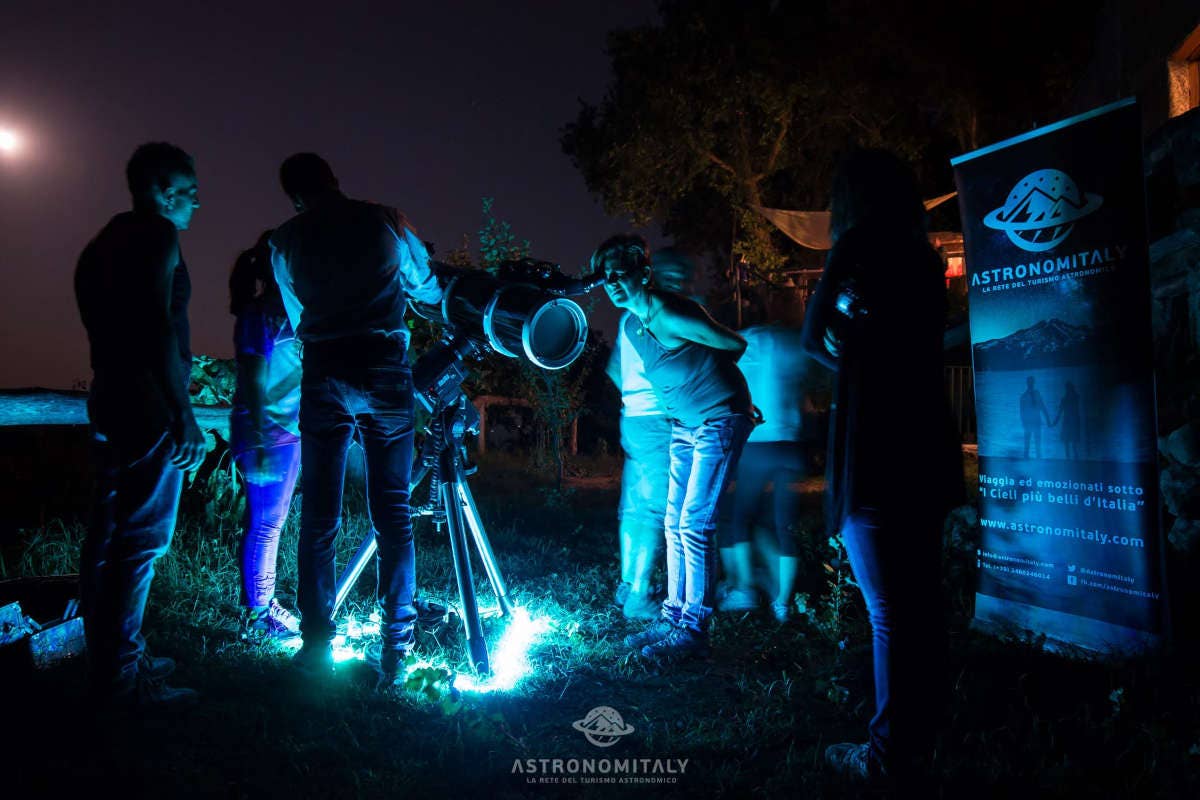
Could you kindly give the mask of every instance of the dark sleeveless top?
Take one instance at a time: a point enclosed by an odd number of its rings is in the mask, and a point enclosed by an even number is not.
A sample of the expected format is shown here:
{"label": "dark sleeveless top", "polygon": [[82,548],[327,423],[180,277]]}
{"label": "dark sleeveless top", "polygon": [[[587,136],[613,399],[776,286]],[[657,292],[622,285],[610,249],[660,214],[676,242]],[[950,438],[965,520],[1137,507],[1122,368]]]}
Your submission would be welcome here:
{"label": "dark sleeveless top", "polygon": [[625,318],[625,334],[644,363],[646,376],[668,417],[688,427],[696,427],[708,421],[734,414],[751,414],[750,394],[744,377],[736,365],[734,354],[689,341],[677,348],[665,348],[632,313]]}
{"label": "dark sleeveless top", "polygon": [[[162,299],[156,294],[164,252],[179,246],[174,225],[160,215],[141,212],[127,212],[116,215],[84,250],[75,269],[76,301],[89,338],[93,376],[89,400],[89,418],[94,427],[122,448],[137,452],[153,443],[174,421],[162,388],[154,376],[161,368],[159,316]],[[181,256],[173,274],[168,314],[175,337],[182,378],[189,381],[192,357],[187,313],[192,284]]]}

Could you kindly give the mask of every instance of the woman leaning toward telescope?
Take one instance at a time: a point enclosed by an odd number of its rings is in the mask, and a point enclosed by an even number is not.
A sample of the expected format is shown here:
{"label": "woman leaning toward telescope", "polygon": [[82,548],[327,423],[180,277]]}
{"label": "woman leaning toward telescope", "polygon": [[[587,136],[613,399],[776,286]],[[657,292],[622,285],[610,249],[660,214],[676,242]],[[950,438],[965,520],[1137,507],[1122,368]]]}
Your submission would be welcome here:
{"label": "woman leaning toward telescope", "polygon": [[669,483],[664,527],[668,590],[658,619],[641,632],[625,638],[625,643],[646,658],[668,660],[702,656],[708,653],[708,623],[714,607],[716,560],[715,524],[717,502],[753,425],[750,397],[746,382],[735,363],[747,346],[741,337],[713,320],[698,303],[680,294],[663,290],[654,284],[649,249],[642,237],[621,234],[604,241],[592,255],[592,270],[604,273],[606,293],[617,308],[630,312],[622,318],[623,331],[644,363],[645,375],[671,422]]}

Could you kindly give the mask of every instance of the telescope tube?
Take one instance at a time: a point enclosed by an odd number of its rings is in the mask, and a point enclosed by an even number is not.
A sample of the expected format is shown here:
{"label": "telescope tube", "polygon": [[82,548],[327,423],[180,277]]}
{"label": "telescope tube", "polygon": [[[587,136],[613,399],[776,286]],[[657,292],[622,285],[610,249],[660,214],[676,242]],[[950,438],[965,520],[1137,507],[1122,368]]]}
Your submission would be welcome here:
{"label": "telescope tube", "polygon": [[584,350],[588,331],[587,319],[581,307],[573,301],[529,283],[502,281],[484,271],[441,268],[438,276],[444,283],[443,301],[437,306],[412,303],[416,313],[507,357],[524,358],[539,367],[550,370],[565,368],[575,361]]}

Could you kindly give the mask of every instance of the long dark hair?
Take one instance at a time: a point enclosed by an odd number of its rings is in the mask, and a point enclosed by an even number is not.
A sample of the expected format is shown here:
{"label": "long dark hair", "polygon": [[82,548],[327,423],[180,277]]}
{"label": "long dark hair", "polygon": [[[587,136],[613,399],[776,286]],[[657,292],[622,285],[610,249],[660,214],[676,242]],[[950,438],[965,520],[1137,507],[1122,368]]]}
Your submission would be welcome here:
{"label": "long dark hair", "polygon": [[260,236],[255,246],[242,252],[238,257],[231,272],[229,281],[230,299],[230,312],[235,315],[241,314],[248,306],[256,301],[262,303],[270,313],[283,314],[282,300],[278,286],[275,280],[270,258],[269,240],[274,230],[266,230]]}
{"label": "long dark hair", "polygon": [[909,232],[920,239],[925,237],[926,213],[912,169],[893,154],[883,149],[860,149],[851,152],[842,159],[835,174],[831,196],[831,232],[835,239],[852,228],[863,226],[882,227]]}

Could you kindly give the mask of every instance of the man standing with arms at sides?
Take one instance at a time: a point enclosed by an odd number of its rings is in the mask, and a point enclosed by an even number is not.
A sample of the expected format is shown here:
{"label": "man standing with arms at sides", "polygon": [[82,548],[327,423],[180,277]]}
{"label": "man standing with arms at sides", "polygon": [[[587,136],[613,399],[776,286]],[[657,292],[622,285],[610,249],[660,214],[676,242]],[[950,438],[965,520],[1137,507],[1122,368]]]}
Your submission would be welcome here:
{"label": "man standing with arms at sides", "polygon": [[75,293],[81,317],[88,334],[93,378],[88,404],[97,492],[93,518],[81,554],[81,605],[86,627],[93,696],[99,704],[120,707],[173,707],[192,703],[199,697],[193,690],[168,687],[162,680],[175,668],[171,659],[149,657],[141,630],[155,560],[166,552],[174,530],[184,473],[197,468],[205,456],[205,440],[194,419],[188,392],[191,362],[187,309],[191,284],[179,247],[178,232],[187,229],[199,201],[192,157],[171,143],[147,143],[137,149],[125,168],[134,210],[116,215],[85,248],[75,270]]}
{"label": "man standing with arms at sides", "polygon": [[279,170],[282,187],[298,213],[278,228],[271,240],[273,266],[290,320],[303,347],[300,418],[302,477],[301,527],[298,558],[302,645],[293,663],[306,674],[319,675],[331,670],[335,587],[334,543],[341,524],[342,496],[347,450],[357,431],[366,455],[368,505],[377,536],[383,604],[382,648],[379,666],[382,686],[394,681],[414,640],[415,553],[410,518],[409,485],[413,453],[413,388],[407,356],[408,332],[403,319],[408,296],[427,304],[439,303],[443,294],[430,268],[428,251],[401,214],[392,208],[346,198],[329,164],[314,153],[300,153],[286,159]]}

